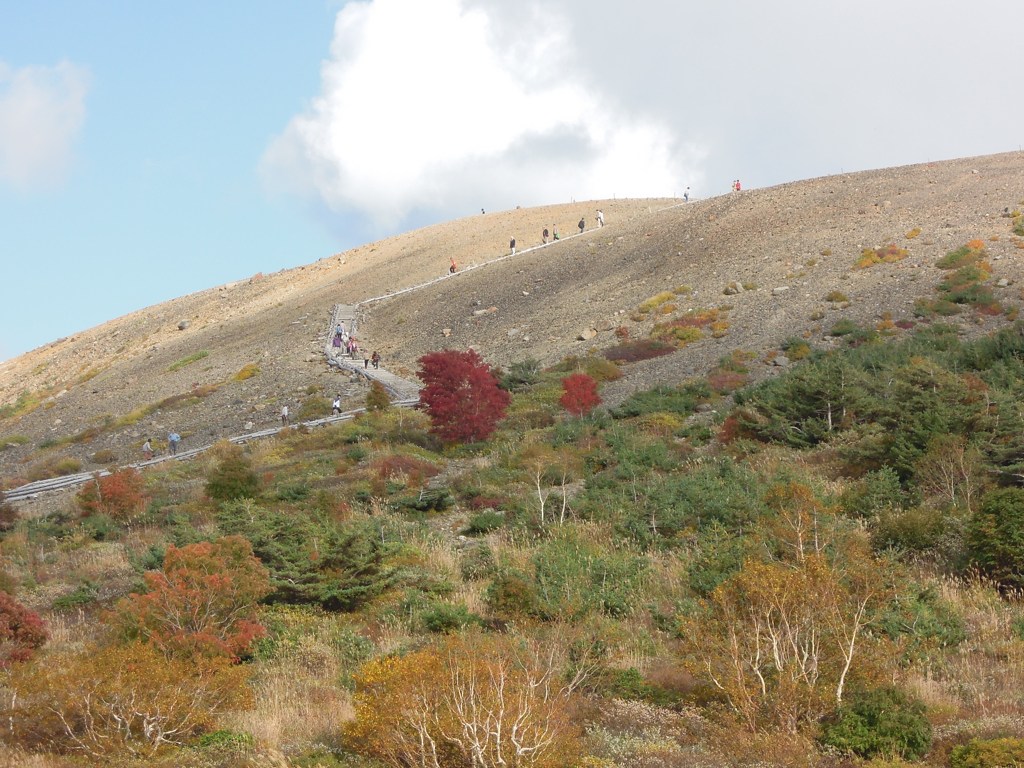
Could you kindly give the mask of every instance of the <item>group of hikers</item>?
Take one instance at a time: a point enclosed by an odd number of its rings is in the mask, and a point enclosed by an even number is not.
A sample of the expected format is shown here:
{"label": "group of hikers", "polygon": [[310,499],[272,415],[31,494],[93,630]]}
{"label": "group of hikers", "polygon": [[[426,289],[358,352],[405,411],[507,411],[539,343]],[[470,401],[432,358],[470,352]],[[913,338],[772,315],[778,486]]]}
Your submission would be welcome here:
{"label": "group of hikers", "polygon": [[[177,455],[179,445],[182,437],[175,431],[171,431],[168,435],[167,440],[168,451],[169,455],[173,456]],[[144,460],[152,460],[155,456],[155,451],[151,440],[148,436],[143,443],[142,450]]]}
{"label": "group of hikers", "polygon": [[340,322],[336,327],[332,341],[332,346],[337,349],[342,347],[348,355],[354,358],[360,350],[359,345],[355,337],[347,332],[344,322]]}

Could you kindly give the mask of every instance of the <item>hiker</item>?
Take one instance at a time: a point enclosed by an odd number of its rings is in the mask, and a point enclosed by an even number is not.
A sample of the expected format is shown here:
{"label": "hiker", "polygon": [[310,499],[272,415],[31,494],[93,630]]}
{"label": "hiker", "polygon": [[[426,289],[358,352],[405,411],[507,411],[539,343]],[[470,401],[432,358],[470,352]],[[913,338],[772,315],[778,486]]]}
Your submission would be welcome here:
{"label": "hiker", "polygon": [[735,182],[735,191],[741,191],[741,184],[739,179],[738,178]]}
{"label": "hiker", "polygon": [[580,234],[584,233],[585,225],[585,219],[581,217],[580,222],[579,220],[578,226]]}
{"label": "hiker", "polygon": [[339,395],[333,400],[332,407],[332,414],[336,415],[340,414],[341,410],[341,396]]}
{"label": "hiker", "polygon": [[554,240],[559,240],[560,238],[557,225],[553,225],[552,230],[553,241]]}
{"label": "hiker", "polygon": [[337,348],[341,348],[343,344],[343,336],[340,332],[336,332],[333,338],[332,343],[332,347]]}
{"label": "hiker", "polygon": [[368,354],[364,353],[364,369],[368,369],[370,361],[370,357]]}
{"label": "hiker", "polygon": [[510,239],[510,247],[511,255],[515,255],[516,247],[516,240],[513,235]]}
{"label": "hiker", "polygon": [[151,443],[150,438],[147,437],[142,447],[143,457],[144,455],[144,460],[151,460],[154,456],[154,452]]}
{"label": "hiker", "polygon": [[280,417],[281,417],[282,427],[287,427],[289,423],[289,408],[287,404],[282,406]]}
{"label": "hiker", "polygon": [[336,330],[336,334],[340,336],[346,336],[347,332],[343,321],[338,323]]}
{"label": "hiker", "polygon": [[684,202],[688,202],[689,196],[689,185],[685,190],[683,196]]}
{"label": "hiker", "polygon": [[542,232],[542,242],[543,244],[547,244],[549,236],[549,231],[547,227],[545,227]]}
{"label": "hiker", "polygon": [[449,273],[451,274],[455,274],[457,270],[457,266],[453,256],[450,260],[450,264]]}
{"label": "hiker", "polygon": [[168,434],[168,444],[170,455],[176,455],[181,438],[177,432],[173,431]]}
{"label": "hiker", "polygon": [[602,210],[598,209],[596,213],[596,216],[599,227],[604,227],[604,218]]}
{"label": "hiker", "polygon": [[381,357],[378,351],[375,350],[371,357],[371,361],[373,365],[374,369],[378,369],[381,361]]}

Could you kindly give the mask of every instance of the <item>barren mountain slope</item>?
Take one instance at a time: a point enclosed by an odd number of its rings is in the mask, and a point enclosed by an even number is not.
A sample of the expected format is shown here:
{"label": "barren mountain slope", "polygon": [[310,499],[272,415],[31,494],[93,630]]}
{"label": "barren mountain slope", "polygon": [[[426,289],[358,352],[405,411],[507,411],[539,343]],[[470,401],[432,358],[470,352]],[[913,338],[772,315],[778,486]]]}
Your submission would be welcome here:
{"label": "barren mountain slope", "polygon": [[[634,322],[629,317],[644,298],[685,285],[693,290],[678,297],[679,310],[725,307],[729,327],[723,338],[702,340],[670,356],[628,367],[627,376],[604,391],[612,401],[632,390],[701,373],[731,349],[746,349],[765,359],[788,336],[808,335],[817,345],[830,343],[825,333],[840,316],[862,321],[910,318],[915,297],[932,295],[940,274],[935,260],[971,239],[985,239],[997,279],[1010,281],[997,295],[1016,302],[1023,255],[1002,212],[1024,206],[1024,153],[1008,154],[822,178],[682,204],[677,200],[625,200],[579,203],[485,214],[425,228],[320,260],[308,266],[252,278],[144,309],[0,364],[0,405],[13,405],[22,394],[22,408],[0,422],[0,476],[11,483],[42,458],[68,454],[86,466],[99,449],[110,449],[120,461],[134,459],[142,439],[176,428],[193,445],[243,431],[247,422],[269,427],[283,401],[296,405],[311,392],[361,398],[366,389],[326,367],[321,354],[333,305],[384,295],[444,275],[450,256],[463,268],[504,255],[511,234],[522,251],[540,243],[540,229],[556,223],[565,240],[363,307],[358,333],[365,346],[380,349],[389,368],[411,374],[418,356],[432,349],[475,347],[497,365],[533,356],[545,362],[613,344],[613,328],[626,325],[633,337],[645,334],[652,321]],[[910,250],[902,262],[852,269],[862,249],[890,243]],[[94,439],[40,451],[39,446],[105,424]],[[189,392],[200,396],[154,410],[154,404]],[[249,363],[259,367],[257,375],[239,382],[234,376]],[[722,293],[731,281],[752,289],[728,297]],[[595,208],[603,208],[607,226],[593,230]],[[849,297],[848,305],[824,300],[835,289]],[[587,217],[588,232],[573,238],[579,216]],[[576,338],[591,328],[603,330],[585,342]]]}

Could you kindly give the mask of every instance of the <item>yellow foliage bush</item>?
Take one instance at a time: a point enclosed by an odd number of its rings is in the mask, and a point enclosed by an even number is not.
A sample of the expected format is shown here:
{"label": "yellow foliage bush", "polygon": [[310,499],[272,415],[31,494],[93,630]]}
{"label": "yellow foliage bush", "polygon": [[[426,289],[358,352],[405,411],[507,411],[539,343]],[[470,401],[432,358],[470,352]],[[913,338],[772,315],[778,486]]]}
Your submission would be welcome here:
{"label": "yellow foliage bush", "polygon": [[366,663],[356,677],[355,719],[344,727],[345,741],[350,749],[393,765],[414,765],[429,768],[469,765],[513,765],[522,768],[556,768],[580,753],[578,731],[572,720],[580,674],[564,677],[564,662],[555,644],[542,647],[521,638],[486,636],[475,632],[464,636],[444,638],[440,645],[403,656],[378,658]]}
{"label": "yellow foliage bush", "polygon": [[81,654],[52,654],[13,669],[4,684],[16,695],[1,698],[0,714],[13,744],[27,748],[46,748],[65,753],[83,753],[97,759],[127,754],[148,758],[170,747],[183,744],[196,735],[211,728],[221,713],[249,706],[252,697],[247,686],[248,670],[225,659],[194,658],[189,660],[168,658],[148,644],[134,643],[129,645],[92,648]]}
{"label": "yellow foliage bush", "polygon": [[639,312],[646,314],[653,311],[663,304],[673,300],[676,294],[670,291],[663,291],[647,299],[640,304],[638,308]]}

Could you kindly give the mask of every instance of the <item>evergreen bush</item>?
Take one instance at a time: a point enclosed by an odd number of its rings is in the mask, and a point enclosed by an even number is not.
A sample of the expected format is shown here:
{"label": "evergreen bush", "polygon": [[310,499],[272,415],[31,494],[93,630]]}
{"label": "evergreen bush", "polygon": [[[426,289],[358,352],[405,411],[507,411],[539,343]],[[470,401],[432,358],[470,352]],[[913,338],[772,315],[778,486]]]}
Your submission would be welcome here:
{"label": "evergreen bush", "polygon": [[877,756],[898,757],[912,760],[922,757],[930,748],[932,736],[931,726],[925,715],[925,707],[921,702],[913,700],[900,690],[893,687],[884,687],[853,696],[849,702],[840,707],[834,715],[822,724],[821,743],[863,758],[871,758]]}

